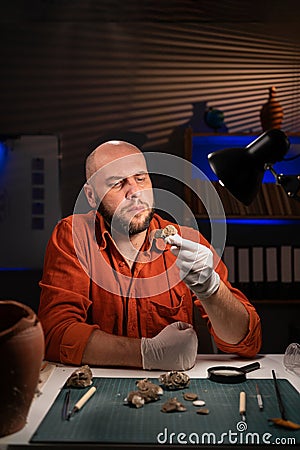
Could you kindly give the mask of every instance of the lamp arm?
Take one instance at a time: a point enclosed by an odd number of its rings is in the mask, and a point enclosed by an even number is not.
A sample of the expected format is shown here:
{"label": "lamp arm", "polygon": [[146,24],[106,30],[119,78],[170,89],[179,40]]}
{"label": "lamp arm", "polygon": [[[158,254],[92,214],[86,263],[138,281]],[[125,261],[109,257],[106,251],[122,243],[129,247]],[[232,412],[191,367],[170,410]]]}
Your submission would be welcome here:
{"label": "lamp arm", "polygon": [[272,173],[276,180],[276,184],[280,185],[284,190],[289,198],[292,198],[298,201],[300,201],[300,195],[297,194],[300,190],[300,175],[289,175],[277,174],[271,164],[266,164],[265,166],[265,170],[270,170],[271,174]]}

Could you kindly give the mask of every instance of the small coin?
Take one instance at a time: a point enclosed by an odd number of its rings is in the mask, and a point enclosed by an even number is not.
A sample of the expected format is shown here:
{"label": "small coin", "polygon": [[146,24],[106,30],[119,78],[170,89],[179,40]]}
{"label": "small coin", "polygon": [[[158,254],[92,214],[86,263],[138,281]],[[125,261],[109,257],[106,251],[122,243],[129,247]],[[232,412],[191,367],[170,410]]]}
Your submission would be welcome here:
{"label": "small coin", "polygon": [[196,393],[193,393],[187,392],[183,394],[183,398],[188,401],[193,401],[197,400],[198,396]]}
{"label": "small coin", "polygon": [[165,402],[162,406],[161,411],[165,413],[173,412],[175,411],[184,412],[188,409],[178,401],[176,397],[173,398],[171,398]]}
{"label": "small coin", "polygon": [[176,404],[172,404],[168,403],[169,404],[164,404],[161,409],[162,412],[167,412],[165,413],[175,411],[177,410]]}
{"label": "small coin", "polygon": [[203,406],[205,405],[205,401],[203,400],[195,400],[194,402],[193,400],[193,405],[196,406]]}
{"label": "small coin", "polygon": [[209,409],[205,408],[201,408],[197,410],[196,413],[198,414],[205,415],[209,414],[210,410],[209,412]]}

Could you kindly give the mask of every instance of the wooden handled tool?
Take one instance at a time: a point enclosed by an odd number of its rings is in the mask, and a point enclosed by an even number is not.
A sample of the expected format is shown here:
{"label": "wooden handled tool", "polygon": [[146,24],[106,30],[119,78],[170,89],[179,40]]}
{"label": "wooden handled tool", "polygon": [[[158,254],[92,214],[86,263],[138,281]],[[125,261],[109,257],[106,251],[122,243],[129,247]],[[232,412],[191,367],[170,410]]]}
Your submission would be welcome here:
{"label": "wooden handled tool", "polygon": [[69,420],[75,413],[81,409],[84,405],[91,397],[95,392],[97,387],[93,386],[80,398],[69,413],[67,417],[67,420]]}
{"label": "wooden handled tool", "polygon": [[241,420],[244,421],[246,421],[246,393],[243,391],[240,392],[239,405],[239,412],[241,416]]}

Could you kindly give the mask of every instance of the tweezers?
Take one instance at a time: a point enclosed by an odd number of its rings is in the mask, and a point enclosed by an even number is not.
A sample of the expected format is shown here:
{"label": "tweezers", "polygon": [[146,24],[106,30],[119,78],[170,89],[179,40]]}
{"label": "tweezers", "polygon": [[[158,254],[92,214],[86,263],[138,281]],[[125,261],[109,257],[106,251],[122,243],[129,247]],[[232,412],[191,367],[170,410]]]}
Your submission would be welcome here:
{"label": "tweezers", "polygon": [[70,393],[70,389],[68,389],[65,395],[64,402],[63,401],[62,415],[62,419],[66,421],[69,413],[69,409]]}

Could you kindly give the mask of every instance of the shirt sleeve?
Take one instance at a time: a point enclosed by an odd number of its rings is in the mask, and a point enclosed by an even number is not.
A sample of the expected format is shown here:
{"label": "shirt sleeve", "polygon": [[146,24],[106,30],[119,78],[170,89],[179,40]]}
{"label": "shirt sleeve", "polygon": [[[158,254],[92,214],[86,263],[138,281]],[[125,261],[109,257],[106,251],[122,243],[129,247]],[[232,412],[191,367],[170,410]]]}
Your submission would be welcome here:
{"label": "shirt sleeve", "polygon": [[45,338],[45,357],[49,360],[69,364],[80,365],[84,350],[91,334],[95,329],[99,329],[99,325],[92,325],[87,323],[89,308],[91,304],[89,297],[90,279],[79,260],[73,243],[72,228],[72,221],[64,218],[55,228],[49,241],[45,255],[43,276],[40,283],[41,295],[38,315],[44,330]]}
{"label": "shirt sleeve", "polygon": [[[207,314],[201,304],[201,301],[195,296],[194,300],[197,307],[199,307],[201,315],[207,322],[208,329],[213,337],[217,347],[220,350],[227,353],[234,353],[244,357],[253,357],[259,352],[262,344],[262,339],[261,324],[259,316],[255,308],[244,294],[238,289],[232,286],[228,279],[228,271],[226,266],[220,258],[219,258],[214,251],[215,257],[219,259],[215,271],[219,274],[220,278],[236,298],[243,304],[247,311],[249,316],[249,323],[248,332],[242,341],[236,344],[229,344],[220,339],[215,333]],[[210,247],[209,243],[201,235],[201,244]]]}

